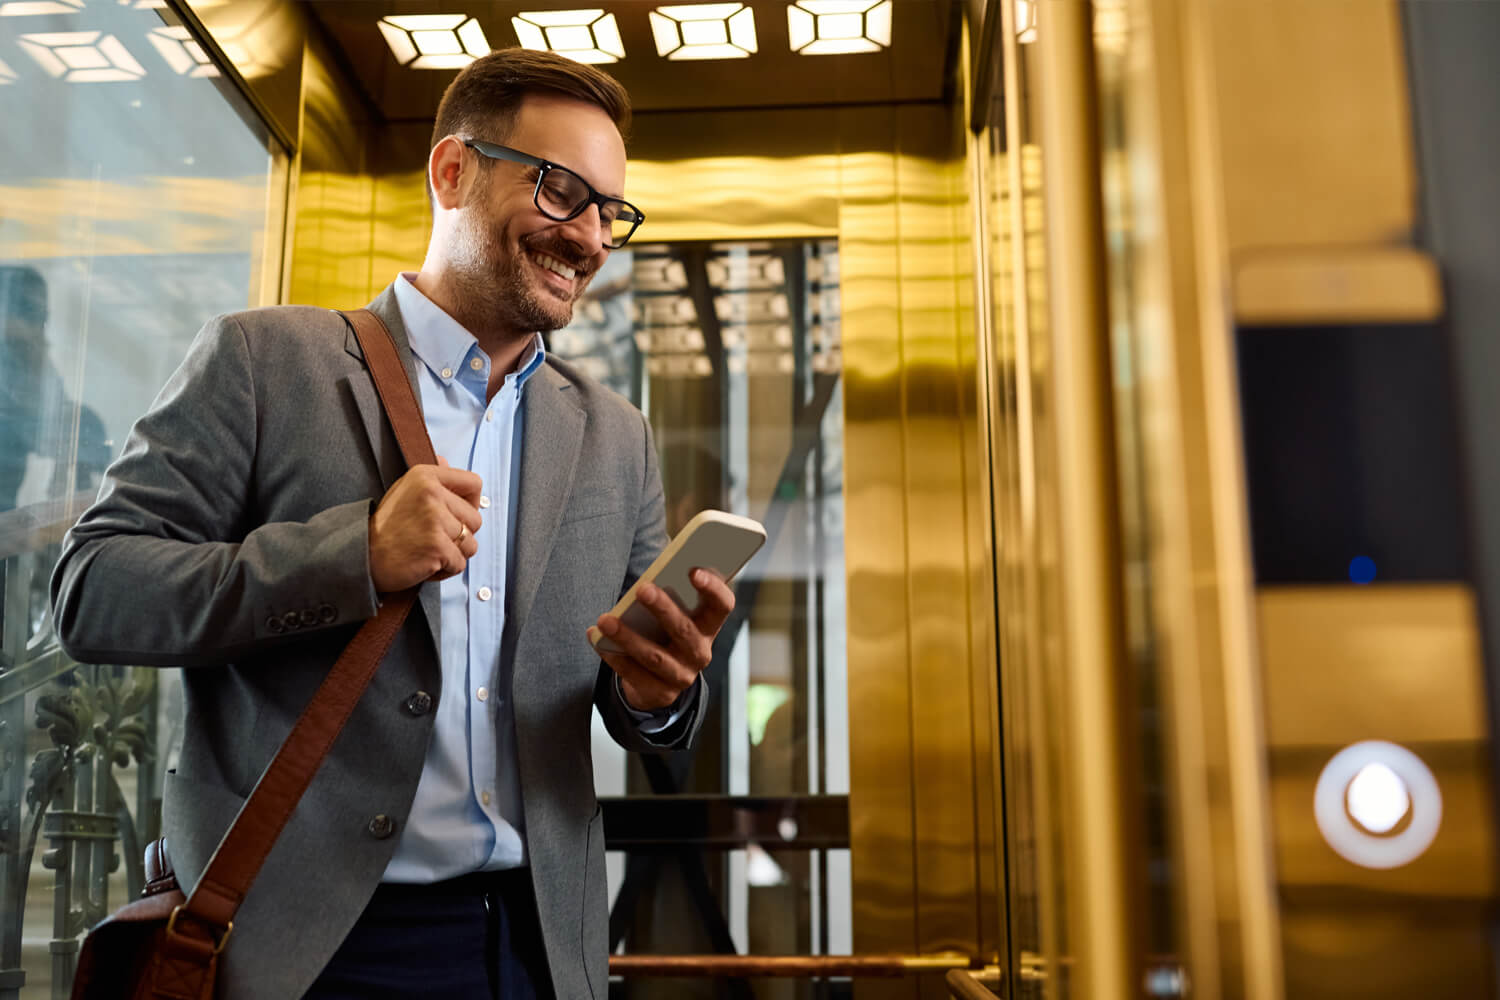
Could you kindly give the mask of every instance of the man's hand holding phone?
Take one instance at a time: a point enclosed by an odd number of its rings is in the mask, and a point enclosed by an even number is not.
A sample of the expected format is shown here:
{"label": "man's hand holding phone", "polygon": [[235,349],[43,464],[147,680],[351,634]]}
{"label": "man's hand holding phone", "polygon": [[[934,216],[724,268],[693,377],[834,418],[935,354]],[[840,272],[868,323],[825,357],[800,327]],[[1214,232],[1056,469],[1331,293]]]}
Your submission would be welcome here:
{"label": "man's hand holding phone", "polygon": [[710,662],[714,640],[735,606],[735,599],[728,583],[765,541],[765,529],[754,520],[708,509],[692,518],[613,608],[589,630],[589,640],[604,661],[619,675],[626,702],[641,712],[670,707]]}
{"label": "man's hand holding phone", "polygon": [[666,636],[664,642],[655,642],[632,629],[612,613],[600,615],[596,627],[621,652],[610,652],[595,645],[601,657],[620,677],[621,688],[628,704],[639,711],[652,711],[669,707],[692,685],[711,659],[713,642],[735,605],[733,590],[715,573],[698,567],[688,577],[698,593],[697,609],[690,615],[661,588],[647,582],[636,589],[636,602],[650,611]]}

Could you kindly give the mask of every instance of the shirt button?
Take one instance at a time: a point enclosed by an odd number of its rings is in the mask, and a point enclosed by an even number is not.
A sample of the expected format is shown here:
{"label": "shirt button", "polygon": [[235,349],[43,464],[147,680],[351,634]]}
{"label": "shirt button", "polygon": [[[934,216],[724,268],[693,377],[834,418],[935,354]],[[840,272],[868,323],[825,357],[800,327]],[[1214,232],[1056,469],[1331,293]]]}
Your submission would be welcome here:
{"label": "shirt button", "polygon": [[481,687],[477,689],[476,694],[477,699],[482,702],[486,701],[489,693],[487,687]]}
{"label": "shirt button", "polygon": [[491,803],[491,793],[488,791],[484,791],[481,796],[482,805],[483,804],[487,806]]}
{"label": "shirt button", "polygon": [[470,367],[475,371],[480,371],[483,367],[483,362],[480,358],[476,357],[470,360]]}
{"label": "shirt button", "polygon": [[486,586],[480,588],[477,594],[480,601],[488,601],[492,596],[492,590]]}
{"label": "shirt button", "polygon": [[485,417],[485,422],[492,422],[494,417],[493,412],[486,412]]}
{"label": "shirt button", "polygon": [[410,695],[404,703],[405,710],[412,716],[422,716],[431,710],[433,699],[427,692],[419,690]]}
{"label": "shirt button", "polygon": [[480,501],[480,505],[481,509],[485,509],[489,508],[491,504],[490,499],[486,496],[481,496]]}
{"label": "shirt button", "polygon": [[367,830],[371,836],[377,839],[386,839],[394,833],[396,824],[392,818],[384,814],[377,814],[368,823]]}
{"label": "shirt button", "polygon": [[451,368],[446,367],[441,370],[441,377],[445,379],[451,378],[453,373]]}

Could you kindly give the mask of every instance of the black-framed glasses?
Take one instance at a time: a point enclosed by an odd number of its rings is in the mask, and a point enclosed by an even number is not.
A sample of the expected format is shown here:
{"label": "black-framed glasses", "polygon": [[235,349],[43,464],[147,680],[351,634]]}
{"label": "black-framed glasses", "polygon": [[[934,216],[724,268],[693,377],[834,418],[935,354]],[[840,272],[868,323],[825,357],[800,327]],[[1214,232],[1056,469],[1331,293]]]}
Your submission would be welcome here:
{"label": "black-framed glasses", "polygon": [[565,167],[505,146],[474,139],[463,139],[465,145],[488,158],[519,163],[537,168],[538,175],[534,192],[534,201],[539,211],[549,218],[561,222],[575,218],[593,205],[597,205],[607,237],[602,241],[609,249],[618,249],[624,246],[644,220],[644,214],[633,205],[621,199],[600,194],[582,177]]}

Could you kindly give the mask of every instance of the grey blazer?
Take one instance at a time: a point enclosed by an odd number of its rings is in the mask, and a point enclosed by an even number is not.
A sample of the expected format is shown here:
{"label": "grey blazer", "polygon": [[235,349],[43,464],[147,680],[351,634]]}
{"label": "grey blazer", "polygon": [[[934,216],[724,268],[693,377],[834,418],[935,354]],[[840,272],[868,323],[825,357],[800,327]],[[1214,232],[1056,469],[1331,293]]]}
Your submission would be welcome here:
{"label": "grey blazer", "polygon": [[[109,471],[97,501],[70,532],[51,584],[57,627],[65,651],[80,661],[185,667],[185,734],[179,765],[166,779],[164,829],[183,888],[194,886],[218,842],[334,659],[377,604],[368,567],[368,515],[405,467],[355,340],[339,314],[312,307],[274,307],[218,317],[208,323]],[[684,719],[649,741],[625,712],[612,677],[587,645],[585,630],[633,581],[665,544],[662,491],[649,427],[629,402],[551,357],[527,385],[514,571],[500,659],[513,665],[512,692],[527,844],[549,965],[559,1000],[607,995],[607,906],[602,823],[594,789],[589,736],[591,705],[597,705],[613,737],[628,749],[648,751],[688,746],[700,725],[707,696],[700,680]],[[420,690],[440,699],[438,587],[430,582],[247,895],[222,961],[222,1000],[288,1000],[305,992],[360,915],[391,857],[416,789],[436,713],[413,714]],[[393,333],[415,385],[416,370],[391,287],[371,304]]]}

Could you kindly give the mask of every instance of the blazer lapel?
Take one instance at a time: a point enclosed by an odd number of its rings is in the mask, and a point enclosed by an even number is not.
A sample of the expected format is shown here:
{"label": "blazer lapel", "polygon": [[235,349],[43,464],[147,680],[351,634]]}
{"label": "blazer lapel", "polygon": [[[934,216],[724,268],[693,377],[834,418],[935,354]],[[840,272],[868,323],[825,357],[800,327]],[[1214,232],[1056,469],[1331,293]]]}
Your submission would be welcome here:
{"label": "blazer lapel", "polygon": [[[367,375],[348,378],[347,382],[369,441],[385,489],[389,490],[406,470],[406,465],[386,418],[372,380]],[[409,346],[409,339],[402,320],[393,284],[386,287],[368,307],[383,321],[391,334],[406,371],[420,410],[422,402],[415,358]],[[437,582],[427,582],[420,587],[419,600],[428,621],[436,645],[440,650],[440,591]],[[345,350],[364,364],[364,356],[352,329],[346,325]]]}
{"label": "blazer lapel", "polygon": [[526,387],[524,426],[516,530],[516,548],[510,617],[515,636],[521,635],[550,554],[552,542],[571,491],[588,416],[573,400],[571,385],[551,367],[545,364]]}

